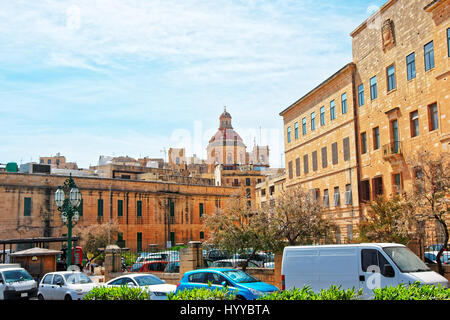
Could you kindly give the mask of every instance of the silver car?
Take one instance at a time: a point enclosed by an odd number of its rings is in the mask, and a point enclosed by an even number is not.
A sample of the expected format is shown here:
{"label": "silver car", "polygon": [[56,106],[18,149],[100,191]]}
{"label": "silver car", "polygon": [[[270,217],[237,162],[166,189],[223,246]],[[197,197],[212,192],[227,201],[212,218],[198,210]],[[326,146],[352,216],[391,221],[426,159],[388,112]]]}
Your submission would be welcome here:
{"label": "silver car", "polygon": [[85,295],[97,285],[88,276],[81,272],[73,271],[62,271],[60,272],[55,272],[47,273],[42,279],[38,288],[38,300],[82,300]]}

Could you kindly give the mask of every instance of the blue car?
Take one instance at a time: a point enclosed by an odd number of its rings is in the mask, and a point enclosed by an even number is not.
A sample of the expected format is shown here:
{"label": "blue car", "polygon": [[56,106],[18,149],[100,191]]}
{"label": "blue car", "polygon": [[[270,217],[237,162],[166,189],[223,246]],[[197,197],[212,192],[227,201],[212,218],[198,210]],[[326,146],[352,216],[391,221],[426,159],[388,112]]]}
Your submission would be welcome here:
{"label": "blue car", "polygon": [[[279,290],[276,286],[263,282],[244,271],[238,269],[228,268],[209,268],[207,269],[200,269],[186,272],[180,281],[177,286],[176,293],[183,290],[187,290],[197,288],[221,289],[226,285],[235,294],[237,299],[246,300],[253,300],[263,295],[272,293]],[[207,285],[210,281],[211,286]]]}

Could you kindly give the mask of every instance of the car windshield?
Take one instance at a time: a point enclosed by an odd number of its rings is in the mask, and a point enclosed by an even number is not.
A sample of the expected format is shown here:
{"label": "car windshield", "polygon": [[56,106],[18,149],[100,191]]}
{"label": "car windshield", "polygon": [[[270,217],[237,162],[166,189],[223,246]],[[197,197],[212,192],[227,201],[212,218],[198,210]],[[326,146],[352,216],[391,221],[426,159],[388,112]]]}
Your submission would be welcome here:
{"label": "car windshield", "polygon": [[156,285],[160,284],[164,284],[164,282],[160,279],[155,276],[151,275],[142,275],[144,276],[139,276],[134,278],[136,282],[137,282],[139,286]]}
{"label": "car windshield", "polygon": [[92,281],[89,277],[82,273],[75,273],[73,274],[65,274],[64,277],[65,278],[67,283],[70,284],[83,284],[92,283]]}
{"label": "car windshield", "polygon": [[241,270],[228,270],[222,272],[227,275],[229,278],[238,283],[243,283],[260,282],[260,281],[249,274]]}
{"label": "car windshield", "polygon": [[408,273],[409,272],[413,272],[430,271],[431,269],[427,267],[425,263],[416,256],[412,251],[405,247],[388,247],[383,249],[402,272]]}
{"label": "car windshield", "polygon": [[18,270],[14,270],[4,271],[3,274],[4,278],[6,283],[9,283],[23,281],[33,280],[33,279],[29,273],[25,270],[24,269],[20,269]]}

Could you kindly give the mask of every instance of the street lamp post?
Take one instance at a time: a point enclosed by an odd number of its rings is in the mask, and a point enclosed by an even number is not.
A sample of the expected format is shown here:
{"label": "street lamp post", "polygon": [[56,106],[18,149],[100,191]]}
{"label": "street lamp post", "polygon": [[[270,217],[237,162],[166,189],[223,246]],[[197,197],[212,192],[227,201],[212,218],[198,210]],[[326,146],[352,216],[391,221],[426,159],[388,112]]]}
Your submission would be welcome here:
{"label": "street lamp post", "polygon": [[66,179],[63,185],[59,187],[55,193],[55,202],[60,212],[63,223],[67,225],[68,230],[67,235],[67,256],[66,254],[67,267],[71,266],[72,262],[72,230],[73,224],[77,222],[79,218],[79,214],[77,210],[81,203],[81,194],[70,173],[70,177]]}

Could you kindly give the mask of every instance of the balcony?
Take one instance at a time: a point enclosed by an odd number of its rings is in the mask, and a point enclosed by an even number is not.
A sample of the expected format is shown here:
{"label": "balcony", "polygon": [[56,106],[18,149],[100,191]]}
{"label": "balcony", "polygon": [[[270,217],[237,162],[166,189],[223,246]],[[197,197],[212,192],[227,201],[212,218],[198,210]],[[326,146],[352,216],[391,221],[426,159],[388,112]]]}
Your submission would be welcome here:
{"label": "balcony", "polygon": [[402,142],[399,141],[395,141],[388,144],[384,145],[383,146],[383,159],[388,160],[395,160],[401,158],[403,152],[402,147]]}

